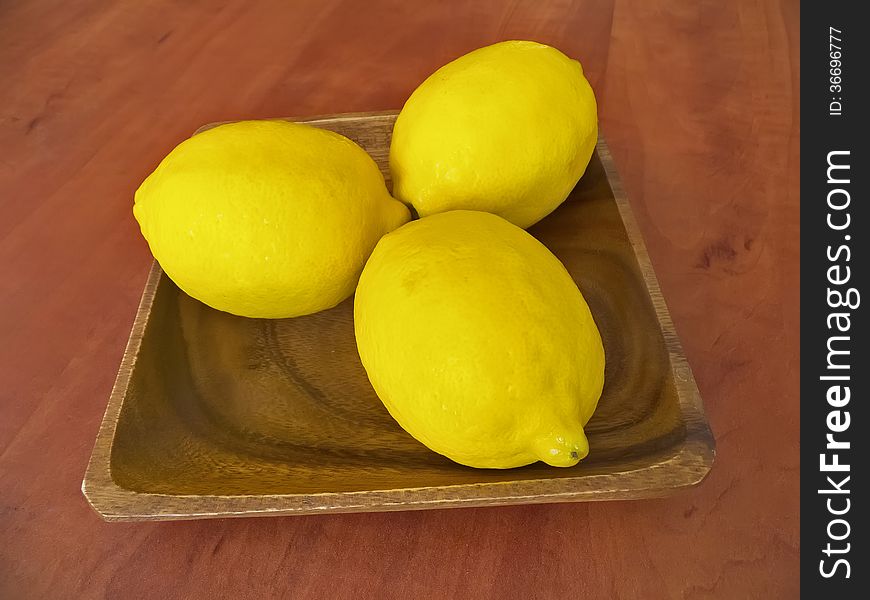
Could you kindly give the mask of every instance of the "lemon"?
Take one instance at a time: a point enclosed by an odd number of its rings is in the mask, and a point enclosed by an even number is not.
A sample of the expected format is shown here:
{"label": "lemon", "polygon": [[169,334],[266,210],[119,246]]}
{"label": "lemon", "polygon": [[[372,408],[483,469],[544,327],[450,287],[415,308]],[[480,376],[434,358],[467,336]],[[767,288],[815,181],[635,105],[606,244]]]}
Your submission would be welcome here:
{"label": "lemon", "polygon": [[360,357],[376,393],[397,422],[421,443],[463,465],[485,468],[512,468],[540,460],[554,466],[572,466],[590,451],[583,429],[596,407],[604,382],[604,352],[600,335],[585,300],[561,262],[531,235],[497,216],[479,211],[450,211],[414,221],[381,238],[361,275],[354,302],[355,334]]}
{"label": "lemon", "polygon": [[470,209],[495,213],[525,229],[556,209],[567,197],[588,166],[597,140],[597,110],[595,97],[580,64],[550,46],[526,41],[509,41],[478,49],[440,68],[413,92],[395,122],[390,151],[390,163],[395,196],[424,216],[453,209]]}
{"label": "lemon", "polygon": [[410,219],[409,209],[389,195],[378,167],[362,148],[339,134],[301,124],[279,121],[245,121],[219,126],[188,139],[175,148],[145,180],[135,194],[134,214],[154,255],[167,275],[186,293],[216,309],[248,317],[281,318],[309,314],[334,306],[352,294],[363,265],[380,237]]}

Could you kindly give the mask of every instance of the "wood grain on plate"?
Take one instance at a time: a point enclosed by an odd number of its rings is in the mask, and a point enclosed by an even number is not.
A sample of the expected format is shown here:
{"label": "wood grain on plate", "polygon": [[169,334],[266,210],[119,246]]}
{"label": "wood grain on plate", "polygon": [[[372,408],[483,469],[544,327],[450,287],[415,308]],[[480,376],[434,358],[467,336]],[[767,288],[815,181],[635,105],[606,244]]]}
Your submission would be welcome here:
{"label": "wood grain on plate", "polygon": [[[0,598],[153,598],[376,597],[555,598],[796,598],[799,581],[798,385],[799,359],[799,5],[796,0],[677,1],[617,0],[565,2],[357,2],[348,0],[139,2],[32,0],[0,3],[0,347]],[[717,462],[702,486],[659,500],[167,523],[103,523],[81,495],[80,485],[152,260],[130,211],[133,191],[166,152],[203,123],[232,119],[374,110],[400,106],[417,84],[438,66],[475,47],[510,38],[540,39],[581,60],[599,99],[601,122],[717,438]]]}
{"label": "wood grain on plate", "polygon": [[[575,467],[558,469],[541,463],[512,470],[481,470],[460,466],[430,451],[403,431],[386,412],[370,385],[355,349],[352,298],[327,311],[294,319],[269,320],[241,318],[209,308],[182,292],[154,265],[82,488],[93,506],[108,521],[392,510],[662,496],[698,482],[707,474],[713,459],[713,443],[698,393],[607,150],[602,140],[583,178],[563,205],[529,230],[561,259],[584,293],[601,332],[607,361],[604,392],[587,430],[591,455]],[[388,149],[396,112],[373,114],[337,115],[301,121],[336,131],[356,141],[373,156],[389,184]]]}

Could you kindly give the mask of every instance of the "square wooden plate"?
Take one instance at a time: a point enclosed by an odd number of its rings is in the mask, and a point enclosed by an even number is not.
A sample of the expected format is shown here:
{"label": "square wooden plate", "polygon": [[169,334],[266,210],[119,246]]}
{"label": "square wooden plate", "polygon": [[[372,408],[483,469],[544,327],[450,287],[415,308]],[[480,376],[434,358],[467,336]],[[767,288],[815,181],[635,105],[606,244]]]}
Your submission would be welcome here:
{"label": "square wooden plate", "polygon": [[[105,520],[157,520],[236,516],[396,510],[506,504],[642,498],[665,495],[700,482],[711,468],[715,447],[694,379],[682,351],[640,235],[614,169],[606,144],[602,139],[585,175],[562,207],[529,230],[566,264],[588,301],[604,341],[607,362],[604,394],[587,429],[591,455],[574,468],[558,469],[541,463],[513,470],[477,470],[461,466],[426,449],[396,425],[374,394],[357,355],[352,324],[352,298],[331,310],[306,317],[283,320],[246,319],[215,311],[184,294],[154,265],[145,288],[132,331],[82,485],[83,493]],[[388,148],[396,112],[329,116],[303,120],[315,126],[337,131],[358,142],[375,158],[389,185]]]}

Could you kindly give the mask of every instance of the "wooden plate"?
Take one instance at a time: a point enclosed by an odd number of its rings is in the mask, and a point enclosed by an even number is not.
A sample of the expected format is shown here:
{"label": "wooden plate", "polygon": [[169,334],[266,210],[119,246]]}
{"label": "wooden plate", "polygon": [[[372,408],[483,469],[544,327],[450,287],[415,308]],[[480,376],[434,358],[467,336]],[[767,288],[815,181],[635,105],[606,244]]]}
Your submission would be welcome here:
{"label": "wooden plate", "polygon": [[[157,520],[236,516],[396,510],[506,504],[642,498],[665,495],[700,482],[711,468],[715,447],[694,379],[682,351],[630,209],[617,178],[606,144],[601,140],[585,176],[560,208],[529,230],[564,262],[586,297],[602,333],[607,361],[605,391],[587,430],[592,452],[579,466],[563,469],[537,464],[513,470],[478,470],[460,466],[426,449],[396,425],[373,392],[356,353],[352,322],[352,298],[331,310],[307,317],[283,320],[246,319],[215,311],[184,294],[154,265],[145,288],[136,319],[83,482],[83,493],[105,520]],[[341,133],[361,144],[377,161],[389,185],[388,148],[396,112],[340,115],[303,121]]]}

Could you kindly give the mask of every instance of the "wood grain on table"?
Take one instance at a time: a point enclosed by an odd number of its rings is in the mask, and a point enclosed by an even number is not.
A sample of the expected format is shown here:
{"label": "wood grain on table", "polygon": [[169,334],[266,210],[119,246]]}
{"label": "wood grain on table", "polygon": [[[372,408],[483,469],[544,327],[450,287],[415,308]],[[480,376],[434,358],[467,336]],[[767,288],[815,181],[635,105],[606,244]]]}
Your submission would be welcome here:
{"label": "wood grain on table", "polygon": [[[0,470],[0,598],[426,597],[755,598],[793,598],[799,586],[799,324],[799,2],[635,1],[434,3],[325,1],[68,2],[35,0],[0,3]],[[450,59],[481,45],[516,37],[546,42],[581,60],[600,101],[601,121],[698,384],[717,440],[717,463],[701,487],[671,498],[645,501],[150,524],[107,524],[88,507],[79,487],[151,261],[131,214],[132,192],[168,150],[204,123],[232,119],[396,109],[427,74]]]}

